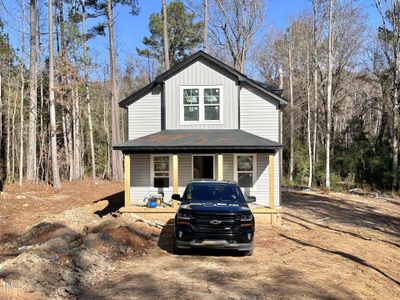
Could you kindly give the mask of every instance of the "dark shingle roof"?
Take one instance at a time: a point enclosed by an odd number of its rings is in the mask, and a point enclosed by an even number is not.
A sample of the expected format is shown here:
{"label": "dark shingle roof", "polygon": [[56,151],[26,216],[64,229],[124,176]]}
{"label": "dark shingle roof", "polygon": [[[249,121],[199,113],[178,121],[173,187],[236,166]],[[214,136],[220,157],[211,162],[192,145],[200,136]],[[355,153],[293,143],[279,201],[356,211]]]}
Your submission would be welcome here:
{"label": "dark shingle roof", "polygon": [[203,130],[165,130],[129,141],[122,144],[117,145],[112,148],[115,150],[121,150],[128,153],[159,152],[200,152],[204,151],[223,152],[270,152],[282,148],[282,145],[273,141],[258,136],[239,129],[205,129]]}
{"label": "dark shingle roof", "polygon": [[270,89],[266,84],[255,81],[219,60],[201,50],[200,50],[190,56],[183,61],[177,64],[168,70],[156,77],[156,79],[152,82],[146,86],[134,93],[130,96],[119,102],[119,107],[126,108],[130,104],[134,102],[142,97],[151,91],[155,87],[164,83],[164,81],[176,74],[191,64],[200,59],[204,59],[214,65],[226,71],[233,76],[237,78],[237,81],[245,83],[262,93],[272,97],[274,99],[281,105],[285,106],[288,103],[281,96],[281,90],[274,89]]}

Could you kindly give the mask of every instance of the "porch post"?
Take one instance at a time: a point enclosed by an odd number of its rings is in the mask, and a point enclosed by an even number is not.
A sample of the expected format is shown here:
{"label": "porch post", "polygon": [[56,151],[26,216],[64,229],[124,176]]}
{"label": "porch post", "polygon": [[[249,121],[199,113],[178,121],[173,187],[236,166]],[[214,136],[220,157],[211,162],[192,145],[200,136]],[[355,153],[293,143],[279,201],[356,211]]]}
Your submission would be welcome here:
{"label": "porch post", "polygon": [[274,188],[275,190],[274,183],[274,154],[270,154],[272,153],[268,154],[269,160],[269,207],[271,208],[275,208],[274,193]]}
{"label": "porch post", "polygon": [[223,180],[223,156],[224,155],[220,154],[218,156],[218,174],[217,179],[219,180]]}
{"label": "porch post", "polygon": [[129,209],[130,205],[130,161],[130,155],[125,154],[124,157],[124,201],[124,207]]}
{"label": "porch post", "polygon": [[177,194],[179,193],[178,190],[178,155],[176,154],[174,154],[172,158],[172,166],[173,168],[172,173],[173,193],[173,194]]}

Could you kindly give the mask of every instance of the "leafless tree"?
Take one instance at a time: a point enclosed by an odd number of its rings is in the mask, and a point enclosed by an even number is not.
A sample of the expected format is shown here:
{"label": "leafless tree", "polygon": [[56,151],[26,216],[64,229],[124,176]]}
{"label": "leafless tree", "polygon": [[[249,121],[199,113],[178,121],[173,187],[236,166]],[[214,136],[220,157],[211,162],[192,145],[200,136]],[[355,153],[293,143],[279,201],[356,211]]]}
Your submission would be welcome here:
{"label": "leafless tree", "polygon": [[216,4],[213,5],[213,12],[211,20],[211,36],[215,45],[220,48],[228,52],[233,62],[234,68],[241,72],[244,72],[247,55],[255,34],[260,28],[262,26],[265,15],[265,6],[263,0],[215,0]]}
{"label": "leafless tree", "polygon": [[57,188],[61,186],[59,174],[58,163],[57,143],[56,136],[56,114],[55,107],[54,84],[54,62],[53,39],[53,5],[52,0],[48,0],[48,8],[49,36],[48,40],[49,46],[49,97],[50,119],[50,129],[51,151],[51,162],[52,166],[53,186]]}
{"label": "leafless tree", "polygon": [[294,170],[294,143],[295,136],[294,113],[294,106],[293,83],[293,59],[292,57],[294,44],[293,46],[293,35],[292,30],[289,30],[288,52],[289,72],[289,84],[290,106],[289,108],[290,112],[290,147],[289,170],[289,180],[293,182]]}
{"label": "leafless tree", "polygon": [[36,127],[37,121],[37,83],[36,64],[37,60],[36,49],[36,33],[37,29],[36,14],[36,0],[30,0],[30,83],[30,92],[29,115],[28,137],[27,158],[27,163],[26,161],[27,168],[26,175],[26,179],[31,181],[35,180],[36,174],[36,161],[37,155],[36,151],[37,137]]}
{"label": "leafless tree", "polygon": [[87,113],[89,132],[89,138],[91,158],[92,172],[92,180],[96,180],[96,166],[95,155],[93,135],[93,130],[91,110],[91,102],[89,89],[88,66],[88,59],[86,39],[86,11],[85,0],[82,0],[82,40],[84,60],[84,73],[86,100],[87,109]]}
{"label": "leafless tree", "polygon": [[[112,0],[107,0],[107,22],[109,37],[110,70],[111,97],[112,115],[111,117],[112,121],[111,129],[112,131],[112,144],[115,145],[121,142],[120,124],[120,112],[118,104],[119,96],[118,97],[117,76],[116,63],[113,25],[114,25],[113,11]],[[112,150],[112,175],[113,179],[119,180],[123,180],[123,175],[122,156],[120,151]]]}
{"label": "leafless tree", "polygon": [[25,56],[25,0],[21,0],[22,16],[22,21],[21,44],[21,59],[20,74],[21,78],[20,101],[20,145],[19,168],[19,185],[22,185],[23,177],[23,172],[24,162],[23,158],[24,154],[24,115],[23,111],[24,103],[25,92],[24,88],[25,84],[25,74],[24,76],[25,62],[24,58]]}
{"label": "leafless tree", "polygon": [[329,12],[328,35],[328,64],[327,87],[327,92],[326,115],[326,181],[325,183],[327,188],[330,189],[331,185],[330,184],[330,157],[331,129],[332,115],[331,111],[332,95],[332,81],[333,59],[333,5],[334,0],[329,0]]}

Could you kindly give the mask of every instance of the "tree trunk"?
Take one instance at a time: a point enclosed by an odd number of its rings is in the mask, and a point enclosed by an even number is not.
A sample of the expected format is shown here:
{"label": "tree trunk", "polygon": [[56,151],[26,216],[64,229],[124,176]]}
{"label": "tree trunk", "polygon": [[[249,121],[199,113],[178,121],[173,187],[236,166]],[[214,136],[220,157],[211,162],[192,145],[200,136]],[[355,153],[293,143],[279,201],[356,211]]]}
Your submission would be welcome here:
{"label": "tree trunk", "polygon": [[20,99],[20,146],[19,173],[19,185],[22,185],[23,175],[23,161],[24,147],[23,143],[24,131],[24,116],[23,112],[24,100],[24,87],[25,83],[24,72],[25,64],[24,60],[25,42],[24,44],[25,36],[25,3],[26,2],[22,1],[22,25],[21,48],[21,63],[20,74],[21,78]]}
{"label": "tree trunk", "polygon": [[[3,149],[4,145],[2,137],[3,137],[3,127],[2,129],[3,121],[3,109],[2,86],[2,75],[0,70],[0,149]],[[2,68],[1,64],[0,63],[0,68]]]}
{"label": "tree trunk", "polygon": [[313,143],[313,165],[314,167],[316,162],[317,140],[317,125],[318,119],[317,121],[318,115],[318,56],[317,29],[317,21],[316,0],[313,0],[313,26],[314,58],[313,56],[314,62],[314,108],[313,112],[314,114]]}
{"label": "tree trunk", "polygon": [[75,180],[81,178],[81,168],[80,163],[81,165],[80,144],[80,133],[79,110],[79,97],[77,88],[73,88],[72,90],[73,104],[72,112],[73,130],[73,134],[72,132],[73,138],[73,154],[74,174],[73,176]]}
{"label": "tree trunk", "polygon": [[30,0],[30,95],[29,116],[28,137],[27,160],[27,164],[26,179],[31,181],[35,180],[36,174],[36,148],[37,140],[36,142],[37,134],[36,130],[37,118],[37,87],[36,64],[36,0]]}
{"label": "tree trunk", "polygon": [[330,189],[331,186],[330,181],[330,154],[331,132],[331,117],[332,119],[331,113],[332,91],[332,80],[333,58],[332,52],[333,45],[332,47],[333,41],[333,0],[329,0],[329,13],[328,36],[328,66],[327,89],[327,109],[326,113],[327,117],[326,126],[326,188]]}
{"label": "tree trunk", "polygon": [[93,136],[93,129],[91,113],[91,105],[88,81],[88,58],[87,54],[86,35],[86,21],[85,0],[82,0],[82,42],[83,46],[84,64],[85,89],[86,95],[87,112],[88,118],[89,135],[90,151],[91,155],[92,173],[92,180],[96,180],[96,169],[95,154]]}
{"label": "tree trunk", "polygon": [[398,185],[398,157],[399,153],[398,146],[398,137],[399,115],[399,109],[398,90],[395,86],[393,93],[393,122],[392,137],[393,139],[392,144],[393,158],[392,162],[393,178],[394,178],[393,183],[393,189],[396,189]]}
{"label": "tree trunk", "polygon": [[306,70],[307,74],[306,78],[307,82],[307,140],[308,144],[309,164],[309,170],[308,187],[310,188],[312,187],[313,173],[313,167],[312,152],[311,131],[311,111],[310,104],[311,100],[310,81],[310,68],[309,66],[310,62],[309,47],[307,47],[307,55]]}
{"label": "tree trunk", "polygon": [[66,113],[65,116],[65,120],[67,136],[67,145],[69,161],[69,181],[72,181],[74,177],[74,166],[73,159],[74,161],[73,153],[72,128],[70,115],[69,110],[70,112],[70,108],[68,108]]}
{"label": "tree trunk", "polygon": [[109,123],[109,116],[107,112],[109,111],[109,106],[108,108],[107,102],[104,96],[103,97],[103,128],[105,133],[106,143],[106,157],[107,165],[105,169],[105,171],[103,175],[103,178],[110,178],[110,172],[111,168],[110,163],[111,162],[110,145]]}
{"label": "tree trunk", "polygon": [[162,4],[163,24],[163,39],[164,59],[164,66],[165,70],[168,70],[170,68],[169,51],[168,31],[167,11],[166,0],[162,0]]}
{"label": "tree trunk", "polygon": [[[15,171],[16,171],[15,167],[16,161],[15,163],[16,155],[16,130],[12,130],[12,136],[11,141],[12,139],[11,146],[12,146],[11,151],[11,172],[13,175],[13,181],[15,178]],[[17,110],[17,104],[18,98],[16,93],[15,95],[13,109],[12,117],[11,128],[15,128],[15,122]]]}
{"label": "tree trunk", "polygon": [[293,82],[292,49],[292,37],[290,33],[289,50],[289,78],[290,100],[290,151],[289,172],[289,179],[292,183],[293,179],[294,173],[294,137],[295,133],[294,126],[294,111],[293,107],[294,103],[293,86]]}
{"label": "tree trunk", "polygon": [[43,82],[43,78],[41,78],[40,83],[40,131],[39,135],[40,139],[39,152],[39,158],[36,169],[36,180],[39,181],[41,165],[43,164],[44,155],[45,139],[44,120],[43,121],[44,105],[44,97]]}
{"label": "tree trunk", "polygon": [[[279,177],[280,175],[280,184],[284,183],[283,182],[283,149],[282,147],[279,151],[279,156],[280,172]],[[280,132],[279,141],[282,145],[283,143],[283,114],[282,110],[279,110],[279,116],[280,122],[279,127],[280,125]],[[283,90],[284,86],[284,81],[283,70],[282,66],[279,66],[278,72],[279,74],[279,89]]]}
{"label": "tree trunk", "polygon": [[49,36],[48,40],[49,46],[49,97],[50,119],[50,132],[52,168],[53,186],[58,188],[61,186],[59,174],[58,163],[57,145],[56,132],[56,115],[55,106],[54,83],[54,63],[53,40],[53,15],[52,0],[48,0],[48,16]]}
{"label": "tree trunk", "polygon": [[[10,110],[11,102],[10,104],[11,92],[10,94],[11,88],[11,84],[9,84],[8,87],[7,107],[6,127],[6,129],[5,127],[7,137],[6,142],[6,171],[8,179],[10,179],[11,170],[10,165],[10,141],[11,143],[10,134]],[[10,78],[11,66],[11,59],[9,60],[8,69],[8,78]]]}
{"label": "tree trunk", "polygon": [[[110,67],[111,94],[112,116],[111,115],[112,123],[111,127],[112,129],[112,144],[115,145],[120,143],[120,118],[118,102],[118,91],[116,79],[116,63],[114,43],[113,24],[114,23],[112,7],[112,0],[107,0],[107,17],[108,21],[109,41]],[[123,174],[122,157],[121,152],[116,150],[112,150],[112,178],[116,180],[123,180]]]}
{"label": "tree trunk", "polygon": [[399,143],[398,139],[399,113],[399,104],[400,76],[399,77],[400,68],[400,11],[397,10],[400,8],[400,3],[397,1],[393,1],[392,17],[393,35],[393,58],[395,65],[393,72],[393,167],[393,174],[394,178],[393,183],[393,188],[397,190],[399,181],[398,174],[398,167]]}
{"label": "tree trunk", "polygon": [[68,146],[67,132],[66,117],[65,118],[64,108],[62,111],[62,126],[63,140],[66,157],[66,163],[67,167],[66,170],[69,174],[69,181],[73,180],[72,179],[70,169],[71,164],[70,159],[69,147]]}
{"label": "tree trunk", "polygon": [[208,11],[208,0],[204,0],[204,33],[203,46],[203,50],[206,52],[208,52],[208,20],[209,16]]}

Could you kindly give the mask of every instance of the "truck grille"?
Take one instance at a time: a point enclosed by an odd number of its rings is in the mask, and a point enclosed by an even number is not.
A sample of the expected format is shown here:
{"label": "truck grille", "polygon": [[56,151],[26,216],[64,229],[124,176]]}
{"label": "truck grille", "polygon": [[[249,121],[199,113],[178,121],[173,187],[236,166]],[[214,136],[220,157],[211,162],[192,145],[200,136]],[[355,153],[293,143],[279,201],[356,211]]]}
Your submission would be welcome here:
{"label": "truck grille", "polygon": [[192,215],[192,219],[191,222],[197,231],[211,232],[226,233],[230,232],[235,231],[240,224],[240,216],[236,215],[223,215],[201,214],[197,213],[197,214]]}

